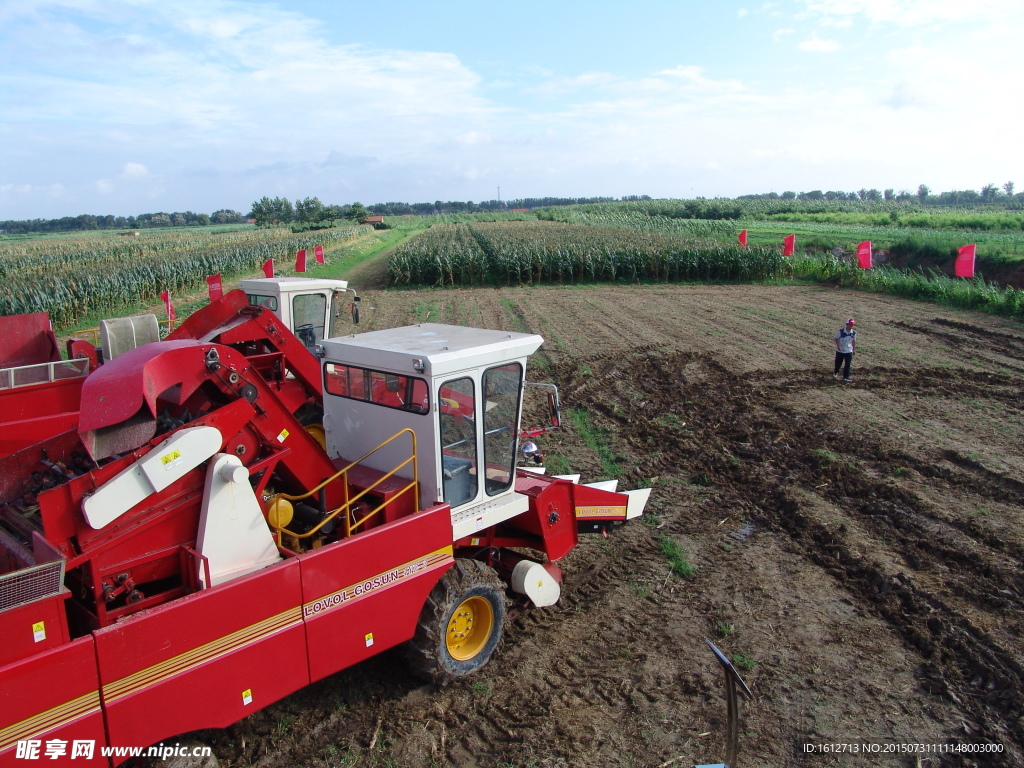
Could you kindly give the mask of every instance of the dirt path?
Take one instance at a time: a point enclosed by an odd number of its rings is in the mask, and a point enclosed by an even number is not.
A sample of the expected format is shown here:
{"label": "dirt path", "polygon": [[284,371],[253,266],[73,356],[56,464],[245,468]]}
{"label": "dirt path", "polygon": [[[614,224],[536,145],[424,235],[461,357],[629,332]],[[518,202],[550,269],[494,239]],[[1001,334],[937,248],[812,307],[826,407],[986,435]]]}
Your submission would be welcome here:
{"label": "dirt path", "polygon": [[[920,766],[1017,766],[1024,758],[1024,327],[1007,321],[879,296],[821,288],[611,286],[598,288],[363,292],[363,330],[434,320],[538,332],[548,340],[529,378],[558,382],[565,406],[585,410],[608,455],[599,456],[572,426],[544,440],[546,452],[588,480],[599,480],[611,454],[626,488],[654,484],[645,522],[632,523],[609,538],[589,538],[564,562],[565,592],[558,607],[525,612],[509,625],[500,653],[478,676],[439,691],[414,679],[390,652],[310,687],[224,731],[207,733],[223,766],[685,766],[722,760],[725,711],[720,671],[703,641],[710,639],[737,661],[756,698],[742,707],[740,766],[915,766],[915,754],[809,753],[806,745],[932,745],[995,744],[1002,754],[922,753]],[[831,336],[849,314],[857,317],[860,335],[852,385],[833,382]],[[686,580],[673,575],[659,545],[666,536],[681,546],[698,572]]]}

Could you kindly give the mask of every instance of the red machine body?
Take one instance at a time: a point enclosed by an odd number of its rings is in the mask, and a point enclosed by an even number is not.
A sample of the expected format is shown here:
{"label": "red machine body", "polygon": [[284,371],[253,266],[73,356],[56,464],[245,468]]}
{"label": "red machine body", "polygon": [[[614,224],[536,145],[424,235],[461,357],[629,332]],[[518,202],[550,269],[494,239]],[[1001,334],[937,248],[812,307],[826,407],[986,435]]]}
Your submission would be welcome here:
{"label": "red machine body", "polygon": [[[125,758],[101,756],[101,747],[144,747],[192,730],[226,726],[314,681],[414,637],[429,596],[457,558],[476,558],[507,577],[522,560],[522,547],[537,552],[550,573],[561,576],[554,564],[577,544],[579,530],[626,519],[627,497],[521,471],[514,489],[529,500],[529,510],[456,541],[449,504],[420,504],[414,481],[327,453],[299,418],[323,404],[321,362],[269,314],[248,305],[237,291],[189,318],[167,341],[145,345],[107,362],[82,381],[76,428],[54,433],[46,413],[25,418],[40,427],[33,442],[0,457],[0,765],[19,765],[18,750],[42,746],[69,760],[76,741],[95,743],[92,761],[79,754],[74,764],[117,764]],[[235,542],[215,539],[217,525],[272,542],[259,559],[222,564]],[[577,514],[595,493],[605,512]]]}
{"label": "red machine body", "polygon": [[83,380],[88,373],[88,363],[81,361],[63,361],[47,313],[41,312],[25,315],[0,317],[0,456],[6,456],[43,439],[74,427],[77,420],[79,396]]}

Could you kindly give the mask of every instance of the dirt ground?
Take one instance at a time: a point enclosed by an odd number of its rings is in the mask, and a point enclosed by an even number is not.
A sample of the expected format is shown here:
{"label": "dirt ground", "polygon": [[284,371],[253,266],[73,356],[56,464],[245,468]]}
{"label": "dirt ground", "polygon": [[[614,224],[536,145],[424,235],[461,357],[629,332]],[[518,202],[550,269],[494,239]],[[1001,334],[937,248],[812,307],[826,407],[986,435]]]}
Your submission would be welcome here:
{"label": "dirt ground", "polygon": [[[363,331],[428,320],[536,332],[547,340],[527,377],[559,384],[564,407],[578,410],[562,431],[541,439],[551,465],[600,481],[616,470],[623,488],[654,486],[646,517],[606,537],[587,537],[562,564],[566,577],[559,606],[525,611],[507,625],[502,647],[484,670],[462,683],[436,690],[413,677],[393,650],[308,688],[223,731],[204,732],[222,766],[627,766],[661,768],[723,761],[726,712],[722,671],[706,645],[709,639],[733,659],[755,697],[741,704],[739,766],[1024,766],[1024,328],[1019,323],[876,295],[813,287],[611,287],[367,292],[362,303]],[[860,334],[851,385],[832,380],[833,334],[853,314]],[[660,546],[667,537],[677,542],[697,571],[689,579],[674,575]],[[963,749],[1002,749],[1002,753],[954,752]]]}

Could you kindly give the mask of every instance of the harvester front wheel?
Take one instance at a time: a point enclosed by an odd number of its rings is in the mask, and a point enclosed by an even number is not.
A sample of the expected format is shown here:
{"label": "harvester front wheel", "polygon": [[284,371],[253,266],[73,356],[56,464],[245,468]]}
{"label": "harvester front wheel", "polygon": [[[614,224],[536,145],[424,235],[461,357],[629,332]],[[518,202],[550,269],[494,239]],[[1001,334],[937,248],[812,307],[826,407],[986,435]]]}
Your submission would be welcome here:
{"label": "harvester front wheel", "polygon": [[437,684],[444,684],[473,673],[485,665],[500,642],[506,615],[506,602],[504,585],[493,570],[479,561],[459,558],[433,589],[421,613],[416,634],[406,645],[406,653],[415,674]]}
{"label": "harvester front wheel", "polygon": [[326,450],[326,433],[323,425],[324,415],[322,407],[314,404],[305,404],[294,415],[299,422],[315,441],[319,444],[322,449]]}

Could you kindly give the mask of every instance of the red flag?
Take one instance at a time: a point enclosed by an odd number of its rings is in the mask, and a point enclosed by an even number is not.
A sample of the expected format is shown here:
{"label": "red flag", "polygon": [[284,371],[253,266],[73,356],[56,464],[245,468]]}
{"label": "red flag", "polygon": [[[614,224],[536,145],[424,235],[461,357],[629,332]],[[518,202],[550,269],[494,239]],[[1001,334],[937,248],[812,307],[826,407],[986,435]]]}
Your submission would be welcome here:
{"label": "red flag", "polygon": [[955,262],[955,274],[957,277],[974,278],[976,251],[976,244],[970,244],[958,248],[958,255]]}
{"label": "red flag", "polygon": [[160,298],[164,301],[167,315],[169,322],[173,324],[175,317],[174,307],[172,305],[169,290],[166,290],[160,294]]}
{"label": "red flag", "polygon": [[748,238],[748,231],[745,229],[739,233],[738,239],[740,246],[746,247]]}
{"label": "red flag", "polygon": [[784,238],[784,243],[783,256],[793,256],[795,252],[795,248],[796,234],[790,235]]}
{"label": "red flag", "polygon": [[273,259],[268,259],[263,263],[262,268],[266,278],[270,278],[274,277],[274,268]]}
{"label": "red flag", "polygon": [[217,274],[206,277],[208,285],[209,297],[211,302],[220,299],[222,296],[222,283],[221,274]]}
{"label": "red flag", "polygon": [[306,249],[298,250],[296,256],[295,271],[298,272],[306,272]]}
{"label": "red flag", "polygon": [[320,264],[325,264],[324,254],[324,250],[322,245],[317,245],[314,251],[316,262]]}
{"label": "red flag", "polygon": [[858,244],[857,252],[858,264],[859,268],[866,269],[872,269],[872,248],[871,241],[865,241]]}

